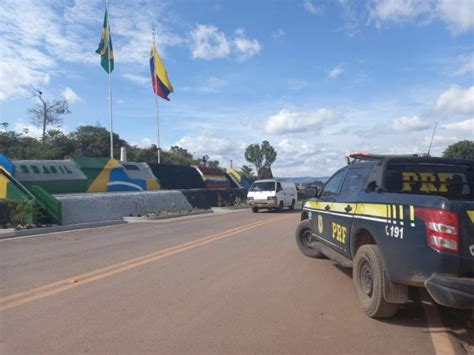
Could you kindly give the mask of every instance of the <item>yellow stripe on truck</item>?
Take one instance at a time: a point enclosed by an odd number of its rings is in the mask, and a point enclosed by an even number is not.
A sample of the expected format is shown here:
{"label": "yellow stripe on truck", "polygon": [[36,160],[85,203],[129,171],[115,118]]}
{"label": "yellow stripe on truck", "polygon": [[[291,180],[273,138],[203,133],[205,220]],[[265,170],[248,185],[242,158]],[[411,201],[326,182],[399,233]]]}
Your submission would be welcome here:
{"label": "yellow stripe on truck", "polygon": [[[405,217],[404,209],[403,205],[382,204],[368,203],[341,203],[335,202],[313,201],[307,201],[304,207],[327,212],[332,212],[358,216],[364,216],[381,218],[393,223],[397,221],[403,222]],[[407,206],[409,210],[410,221],[413,225],[415,219],[414,212],[414,207],[411,205]],[[474,221],[474,211],[467,211],[472,221]],[[349,206],[352,208],[349,213],[346,209]],[[331,207],[326,211],[326,206]]]}
{"label": "yellow stripe on truck", "polygon": [[473,224],[474,222],[474,211],[472,210],[467,210],[469,211],[465,211],[467,212],[468,216]]}
{"label": "yellow stripe on truck", "polygon": [[383,218],[389,218],[387,212],[388,208],[390,211],[390,205],[382,204],[373,204],[359,203],[361,204],[357,204],[357,208],[356,209],[355,214],[360,215],[364,215]]}

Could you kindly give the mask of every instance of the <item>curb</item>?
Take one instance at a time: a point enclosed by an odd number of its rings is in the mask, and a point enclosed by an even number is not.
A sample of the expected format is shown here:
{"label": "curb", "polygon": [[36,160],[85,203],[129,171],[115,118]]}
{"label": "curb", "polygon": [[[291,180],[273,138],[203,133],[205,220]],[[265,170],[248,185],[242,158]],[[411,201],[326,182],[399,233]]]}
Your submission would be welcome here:
{"label": "curb", "polygon": [[213,212],[214,211],[211,210],[207,211],[203,211],[187,213],[183,213],[179,214],[179,213],[160,216],[155,216],[149,217],[145,216],[141,217],[131,217],[127,216],[122,218],[124,222],[131,223],[141,223],[145,222],[152,221],[167,219],[185,217],[199,215],[213,213]]}
{"label": "curb", "polygon": [[13,228],[10,228],[6,229],[0,229],[0,239],[2,239],[14,237],[16,236],[16,230]]}
{"label": "curb", "polygon": [[87,223],[76,224],[61,226],[57,225],[49,227],[28,229],[22,230],[16,230],[12,229],[11,232],[0,232],[0,240],[12,238],[17,237],[21,237],[39,235],[52,233],[85,229],[107,226],[121,224],[125,224],[126,222],[119,220],[112,220],[110,221],[106,221]]}
{"label": "curb", "polygon": [[214,213],[219,213],[223,214],[228,213],[234,213],[239,212],[248,211],[251,209],[248,207],[239,208],[227,207],[213,207],[211,208]]}

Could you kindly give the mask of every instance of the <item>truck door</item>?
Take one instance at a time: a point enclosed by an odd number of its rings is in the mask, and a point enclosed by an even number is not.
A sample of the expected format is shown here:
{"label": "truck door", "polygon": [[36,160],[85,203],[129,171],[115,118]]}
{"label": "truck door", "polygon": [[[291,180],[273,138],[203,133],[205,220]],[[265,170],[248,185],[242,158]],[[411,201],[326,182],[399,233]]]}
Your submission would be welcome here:
{"label": "truck door", "polygon": [[333,241],[332,234],[332,225],[335,216],[331,209],[332,209],[340,190],[342,183],[347,172],[347,168],[343,168],[334,174],[327,182],[319,195],[318,200],[313,202],[311,201],[306,204],[311,208],[311,224],[313,233],[324,243],[328,243],[332,247],[339,249],[341,249],[340,244]]}
{"label": "truck door", "polygon": [[368,167],[354,166],[355,167],[345,168],[334,175],[323,188],[316,206],[318,210],[314,212],[312,225],[313,231],[322,241],[328,244],[333,248],[337,249],[345,255],[350,256],[350,235],[353,218],[355,212],[357,197],[362,187],[362,181],[365,177],[368,171]]}
{"label": "truck door", "polygon": [[367,166],[352,166],[349,169],[345,177],[338,195],[334,196],[334,201],[329,212],[332,212],[331,219],[331,227],[329,231],[330,236],[330,240],[338,245],[338,249],[342,251],[346,256],[350,257],[350,238],[353,219],[356,207],[357,198],[363,186],[363,182],[369,170]]}

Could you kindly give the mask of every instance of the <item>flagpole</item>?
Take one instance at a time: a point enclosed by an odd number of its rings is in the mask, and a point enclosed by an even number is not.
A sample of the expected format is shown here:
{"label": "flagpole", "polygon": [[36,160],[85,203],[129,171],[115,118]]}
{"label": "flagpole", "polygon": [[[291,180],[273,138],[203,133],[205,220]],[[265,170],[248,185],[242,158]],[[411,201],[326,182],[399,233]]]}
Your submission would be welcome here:
{"label": "flagpole", "polygon": [[[160,136],[159,117],[159,106],[158,97],[155,93],[156,112],[156,116],[157,130],[156,129],[157,137],[157,161],[159,165],[161,163],[160,148]],[[153,46],[155,46],[155,27],[153,27]]]}
{"label": "flagpole", "polygon": [[109,106],[109,110],[110,132],[110,158],[112,159],[114,158],[113,139],[113,126],[112,103],[112,96],[111,73],[111,64],[110,57],[111,53],[110,42],[110,36],[109,15],[110,15],[109,10],[109,0],[106,0],[107,19],[108,43],[107,42],[108,50],[107,52],[108,56],[108,78]]}
{"label": "flagpole", "polygon": [[156,112],[157,130],[157,146],[158,150],[157,155],[157,159],[158,163],[161,163],[160,150],[160,136],[159,117],[159,108],[158,97],[159,96],[155,95],[156,108]]}

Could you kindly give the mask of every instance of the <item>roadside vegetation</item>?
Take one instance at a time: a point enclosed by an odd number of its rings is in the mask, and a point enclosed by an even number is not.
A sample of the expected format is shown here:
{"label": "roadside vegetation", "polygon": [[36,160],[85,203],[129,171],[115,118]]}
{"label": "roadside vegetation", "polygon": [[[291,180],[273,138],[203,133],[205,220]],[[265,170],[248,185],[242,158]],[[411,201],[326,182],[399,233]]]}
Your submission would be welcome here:
{"label": "roadside vegetation", "polygon": [[[37,159],[52,160],[66,159],[78,155],[90,157],[107,157],[109,153],[109,131],[99,125],[94,126],[90,125],[79,126],[72,133],[65,133],[58,129],[47,130],[43,139],[38,139],[29,135],[28,131],[18,133],[8,129],[8,124],[2,124],[4,131],[0,133],[0,152],[13,160],[33,160]],[[155,144],[145,149],[129,143],[114,132],[114,150],[116,159],[120,159],[120,147],[127,147],[127,160],[138,162],[156,162],[157,148]],[[204,158],[195,158],[187,149],[177,146],[173,146],[168,150],[161,150],[162,162],[168,164],[191,165],[201,163]],[[208,160],[209,167],[220,168],[218,160]]]}

